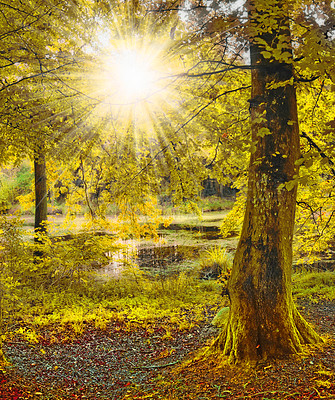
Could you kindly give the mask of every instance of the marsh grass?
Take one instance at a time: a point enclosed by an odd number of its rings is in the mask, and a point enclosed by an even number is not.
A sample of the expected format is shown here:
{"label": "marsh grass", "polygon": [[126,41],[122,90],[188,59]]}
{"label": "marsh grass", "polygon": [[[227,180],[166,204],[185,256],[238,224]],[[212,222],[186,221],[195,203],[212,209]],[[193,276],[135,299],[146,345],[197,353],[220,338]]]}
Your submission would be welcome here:
{"label": "marsh grass", "polygon": [[233,259],[231,255],[227,252],[226,248],[218,246],[213,246],[207,250],[203,252],[200,258],[199,269],[199,274],[201,278],[206,279],[213,278],[217,278],[221,275],[230,274]]}

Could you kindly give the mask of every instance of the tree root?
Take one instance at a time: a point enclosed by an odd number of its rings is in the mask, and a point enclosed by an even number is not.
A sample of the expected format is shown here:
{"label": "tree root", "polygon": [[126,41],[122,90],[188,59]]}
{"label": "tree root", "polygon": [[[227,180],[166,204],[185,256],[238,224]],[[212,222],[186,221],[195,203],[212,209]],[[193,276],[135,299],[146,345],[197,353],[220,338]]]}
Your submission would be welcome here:
{"label": "tree root", "polygon": [[[294,354],[298,354],[302,352],[305,345],[315,345],[325,342],[305,320],[294,306],[290,322],[283,327],[279,326],[271,332],[261,330],[262,326],[258,327],[259,331],[257,331],[258,337],[255,338],[254,331],[247,329],[248,321],[243,321],[243,316],[235,316],[230,312],[229,316],[222,326],[222,329],[219,335],[214,341],[207,352],[208,355],[219,354],[224,357],[226,357],[228,362],[234,364],[248,364],[254,366],[269,359],[284,358]],[[273,343],[271,340],[273,336]]]}

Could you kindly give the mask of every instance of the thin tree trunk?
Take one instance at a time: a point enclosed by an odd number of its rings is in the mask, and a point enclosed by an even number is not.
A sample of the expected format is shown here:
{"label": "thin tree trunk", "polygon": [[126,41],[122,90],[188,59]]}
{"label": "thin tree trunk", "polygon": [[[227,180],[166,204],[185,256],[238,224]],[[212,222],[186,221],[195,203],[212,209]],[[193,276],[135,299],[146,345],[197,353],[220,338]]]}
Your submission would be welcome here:
{"label": "thin tree trunk", "polygon": [[[297,186],[288,190],[285,184],[293,179],[298,172],[295,162],[300,156],[296,93],[293,81],[292,53],[290,46],[289,20],[284,0],[269,0],[265,6],[262,0],[249,1],[249,15],[251,42],[251,64],[256,67],[252,72],[252,98],[250,102],[253,149],[251,156],[249,169],[247,202],[243,226],[233,265],[232,274],[228,284],[230,299],[230,310],[226,325],[214,344],[214,349],[228,356],[231,362],[245,362],[253,364],[261,360],[280,357],[301,351],[303,344],[319,342],[320,338],[307,324],[298,312],[293,302],[291,290],[292,246]],[[281,51],[283,56],[276,56],[272,53],[261,53],[271,48],[276,48],[281,42],[284,46]],[[271,24],[277,30],[259,33],[263,22]],[[268,47],[260,46],[265,41]]]}
{"label": "thin tree trunk", "polygon": [[47,192],[46,169],[46,165],[45,156],[42,148],[39,148],[39,151],[36,151],[34,161],[35,188],[35,222],[34,226],[35,234],[35,242],[41,242],[40,238],[41,234],[47,233],[47,228],[46,224],[47,220]]}

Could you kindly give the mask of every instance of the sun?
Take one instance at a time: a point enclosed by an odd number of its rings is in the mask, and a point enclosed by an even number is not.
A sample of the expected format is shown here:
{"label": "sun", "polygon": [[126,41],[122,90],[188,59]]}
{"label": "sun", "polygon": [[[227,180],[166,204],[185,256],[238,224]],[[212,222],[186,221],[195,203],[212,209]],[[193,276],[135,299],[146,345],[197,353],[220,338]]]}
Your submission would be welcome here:
{"label": "sun", "polygon": [[161,89],[161,84],[163,77],[162,66],[158,63],[159,58],[157,54],[151,52],[147,49],[138,49],[130,47],[124,47],[117,49],[113,49],[108,57],[106,57],[103,63],[103,73],[100,77],[100,86],[110,103],[120,105],[129,105],[139,103],[145,101],[154,101],[153,99]]}
{"label": "sun", "polygon": [[141,34],[132,31],[132,36],[128,33],[107,31],[99,41],[100,45],[95,49],[88,68],[91,72],[89,85],[90,97],[97,101],[91,116],[104,121],[126,121],[139,126],[144,124],[148,127],[155,124],[159,118],[163,117],[178,106],[180,100],[178,96],[179,85],[178,78],[184,67],[173,46],[174,44],[167,29],[154,35],[150,33],[144,34],[150,27],[146,27]]}
{"label": "sun", "polygon": [[130,101],[139,101],[149,97],[154,94],[154,92],[158,90],[158,71],[154,69],[153,61],[145,57],[145,55],[133,49],[125,49],[115,55],[113,73],[111,78],[115,83],[122,98],[127,99]]}
{"label": "sun", "polygon": [[148,12],[146,3],[138,3],[134,9],[134,4],[124,1],[115,1],[116,7],[107,19],[103,18],[103,13],[97,19],[95,34],[85,48],[87,59],[83,73],[87,79],[83,80],[83,89],[80,94],[85,95],[90,106],[86,107],[91,119],[98,124],[115,126],[114,122],[140,127],[144,125],[147,130],[151,129],[177,109],[184,100],[180,95],[180,90],[184,83],[185,62],[184,57],[180,55],[180,46],[183,41],[183,26],[177,16],[166,19],[157,17],[154,13]]}

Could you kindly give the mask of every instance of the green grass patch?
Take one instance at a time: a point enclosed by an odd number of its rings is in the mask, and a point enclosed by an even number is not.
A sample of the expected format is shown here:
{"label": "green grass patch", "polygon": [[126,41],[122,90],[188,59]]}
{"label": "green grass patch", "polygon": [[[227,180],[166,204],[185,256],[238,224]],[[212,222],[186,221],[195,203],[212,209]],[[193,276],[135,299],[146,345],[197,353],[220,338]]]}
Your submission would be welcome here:
{"label": "green grass patch", "polygon": [[226,210],[221,210],[219,211],[215,211],[201,214],[200,216],[196,214],[175,214],[171,216],[172,220],[171,223],[176,224],[183,226],[215,226],[219,227],[228,211]]}
{"label": "green grass patch", "polygon": [[233,207],[235,200],[234,198],[222,198],[215,196],[210,196],[208,197],[199,199],[197,203],[198,207],[204,212],[212,211],[225,210],[230,209]]}
{"label": "green grass patch", "polygon": [[307,298],[313,301],[318,301],[319,299],[330,300],[330,301],[335,299],[335,272],[329,271],[323,272],[312,272],[298,273],[294,274],[292,279],[293,285],[293,294],[295,298]]}

